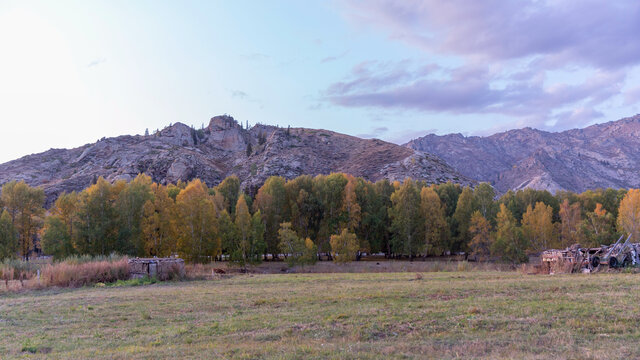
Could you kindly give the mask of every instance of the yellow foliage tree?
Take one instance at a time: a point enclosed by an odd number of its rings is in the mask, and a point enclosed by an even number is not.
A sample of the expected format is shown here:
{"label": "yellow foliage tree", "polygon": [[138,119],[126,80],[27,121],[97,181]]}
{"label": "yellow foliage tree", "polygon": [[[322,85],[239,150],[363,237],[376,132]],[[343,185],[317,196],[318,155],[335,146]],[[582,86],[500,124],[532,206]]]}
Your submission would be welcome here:
{"label": "yellow foliage tree", "polygon": [[578,243],[580,238],[580,230],[579,226],[581,222],[581,211],[579,203],[569,204],[569,202],[566,198],[561,204],[559,214],[561,219],[560,232],[562,241],[560,246],[567,247]]}
{"label": "yellow foliage tree", "polygon": [[330,243],[332,251],[335,261],[341,263],[345,263],[356,259],[356,256],[359,249],[359,243],[355,234],[351,233],[346,229],[343,229],[339,235],[332,235],[330,238]]}
{"label": "yellow foliage tree", "polygon": [[58,216],[65,225],[67,229],[69,235],[72,239],[74,235],[74,221],[75,221],[79,203],[79,198],[78,193],[74,192],[61,194],[55,202],[54,206],[51,210],[51,215]]}
{"label": "yellow foliage tree", "polygon": [[207,186],[197,179],[192,181],[177,195],[176,202],[177,212],[179,216],[177,231],[179,235],[178,240],[178,245],[179,251],[184,258],[193,262],[203,262],[220,254],[221,244],[220,240],[217,236],[216,218],[217,218],[216,210],[212,199],[209,194]]}
{"label": "yellow foliage tree", "polygon": [[175,237],[175,204],[173,200],[169,195],[166,187],[153,183],[151,189],[153,195],[151,199],[146,202],[143,208],[142,231],[145,246],[145,250],[148,255],[162,257],[166,257],[177,251]]}
{"label": "yellow foliage tree", "polygon": [[423,187],[420,194],[420,208],[422,217],[424,220],[425,252],[430,253],[440,254],[445,250],[446,244],[445,232],[447,231],[447,223],[445,217],[444,208],[438,195],[432,187]]}
{"label": "yellow foliage tree", "polygon": [[618,218],[617,222],[619,231],[632,235],[632,239],[636,242],[640,240],[639,236],[640,234],[640,189],[630,189],[622,200],[620,204]]}
{"label": "yellow foliage tree", "polygon": [[342,210],[346,213],[346,218],[347,220],[345,226],[348,230],[353,232],[359,225],[361,218],[361,208],[357,201],[356,192],[355,193],[356,183],[356,178],[351,175],[345,175],[348,181],[345,186],[344,191]]}
{"label": "yellow foliage tree", "polygon": [[14,227],[18,235],[19,252],[22,257],[28,259],[29,254],[33,247],[33,238],[41,227],[43,222],[42,217],[44,214],[44,210],[43,206],[45,197],[44,192],[41,188],[32,188],[23,181],[18,182],[14,181],[3,185],[2,189],[1,200],[11,218]]}
{"label": "yellow foliage tree", "polygon": [[542,202],[537,202],[534,208],[529,204],[526,211],[523,215],[522,224],[522,228],[525,239],[528,241],[530,250],[534,252],[540,252],[548,249],[553,246],[554,226],[552,222],[552,217],[553,209]]}
{"label": "yellow foliage tree", "polygon": [[237,231],[238,236],[234,247],[238,253],[235,255],[239,257],[238,261],[244,264],[248,260],[247,258],[251,244],[252,218],[250,213],[244,196],[240,196],[235,206],[235,221],[234,221]]}
{"label": "yellow foliage tree", "polygon": [[253,203],[254,211],[260,211],[265,225],[265,238],[267,247],[267,251],[275,256],[278,254],[278,233],[280,225],[285,215],[286,205],[286,200],[285,179],[278,176],[271,176],[265,182],[262,187],[260,187]]}
{"label": "yellow foliage tree", "polygon": [[500,210],[497,215],[497,225],[496,238],[492,245],[492,254],[500,256],[505,260],[515,264],[527,261],[526,250],[527,246],[526,241],[522,235],[522,229],[517,226],[517,222],[510,210],[502,202],[500,205]]}
{"label": "yellow foliage tree", "polygon": [[469,245],[472,255],[477,258],[487,258],[491,253],[491,247],[492,243],[491,236],[491,226],[489,222],[482,214],[480,210],[476,210],[472,215],[470,223],[469,231],[472,237]]}

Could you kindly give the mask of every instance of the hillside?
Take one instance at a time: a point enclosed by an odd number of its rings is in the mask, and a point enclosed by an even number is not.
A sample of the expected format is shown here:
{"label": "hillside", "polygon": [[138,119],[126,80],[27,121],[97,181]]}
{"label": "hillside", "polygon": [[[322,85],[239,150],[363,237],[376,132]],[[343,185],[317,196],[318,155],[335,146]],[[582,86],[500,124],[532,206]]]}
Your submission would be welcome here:
{"label": "hillside", "polygon": [[[235,174],[241,179],[243,187],[249,191],[255,191],[269,176],[279,175],[289,179],[304,174],[314,175],[335,172],[345,172],[374,181],[382,179],[399,180],[409,177],[435,183],[451,181],[470,185],[472,181],[459,174],[435,156],[376,139],[368,140],[324,130],[297,128],[286,129],[258,124],[247,131],[230,116],[219,116],[211,119],[210,124],[205,129],[195,130],[181,123],[174,124],[154,134],[146,136],[123,136],[102,139],[98,142],[71,149],[52,149],[43,153],[26,156],[0,165],[0,185],[12,180],[23,180],[33,186],[42,186],[46,192],[48,206],[61,192],[85,189],[97,177],[102,176],[111,181],[120,179],[129,180],[141,172],[150,175],[154,181],[164,184],[200,178],[210,186],[216,185],[225,177]],[[251,155],[247,154],[247,144],[251,144]]]}
{"label": "hillside", "polygon": [[441,136],[431,134],[411,141],[404,145],[409,148],[434,154],[442,159],[465,176],[480,181],[489,181],[500,191],[525,188],[546,189],[551,191],[566,190],[581,192],[589,189],[610,187],[617,188],[640,187],[640,114],[632,117],[579,129],[555,133],[527,128],[500,133],[486,137],[466,137],[459,134],[453,134]]}

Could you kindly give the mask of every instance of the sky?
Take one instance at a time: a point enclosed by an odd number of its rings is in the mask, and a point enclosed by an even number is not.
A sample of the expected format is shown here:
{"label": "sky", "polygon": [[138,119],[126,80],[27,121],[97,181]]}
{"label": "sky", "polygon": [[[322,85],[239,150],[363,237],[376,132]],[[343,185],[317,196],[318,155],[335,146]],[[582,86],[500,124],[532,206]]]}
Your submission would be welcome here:
{"label": "sky", "polygon": [[215,115],[228,114],[243,122],[326,129],[352,135],[401,143],[429,133],[483,135],[526,126],[549,131],[561,131],[640,114],[640,1],[563,0],[446,0],[330,0],[136,1],[0,0],[0,163],[51,148],[70,148],[93,142],[102,137],[151,132],[179,121],[199,128]]}

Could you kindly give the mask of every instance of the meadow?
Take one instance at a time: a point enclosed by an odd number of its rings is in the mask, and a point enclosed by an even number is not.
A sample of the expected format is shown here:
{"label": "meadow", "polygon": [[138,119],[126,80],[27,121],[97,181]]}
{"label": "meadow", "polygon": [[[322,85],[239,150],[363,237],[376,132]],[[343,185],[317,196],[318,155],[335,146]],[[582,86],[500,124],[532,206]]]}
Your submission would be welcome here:
{"label": "meadow", "polygon": [[97,286],[74,289],[49,289],[0,294],[0,352],[2,359],[23,358],[106,359],[209,358],[232,359],[316,359],[443,358],[600,359],[640,357],[640,277],[636,274],[619,273],[558,275],[527,275],[514,271],[368,273],[224,275],[208,280],[156,283],[133,287],[131,282],[121,282],[121,286]]}

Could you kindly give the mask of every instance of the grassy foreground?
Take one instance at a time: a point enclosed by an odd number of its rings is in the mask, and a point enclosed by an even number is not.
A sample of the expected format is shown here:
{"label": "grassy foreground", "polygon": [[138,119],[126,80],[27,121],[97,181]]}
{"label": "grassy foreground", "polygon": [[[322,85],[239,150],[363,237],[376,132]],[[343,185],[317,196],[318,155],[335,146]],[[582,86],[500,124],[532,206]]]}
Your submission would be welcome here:
{"label": "grassy foreground", "polygon": [[571,359],[640,358],[640,275],[620,274],[533,276],[510,272],[423,273],[421,279],[412,273],[246,275],[217,280],[155,284],[149,286],[35,291],[0,295],[0,358],[8,358],[206,358],[275,359],[324,358],[528,358],[535,359],[566,358]]}

